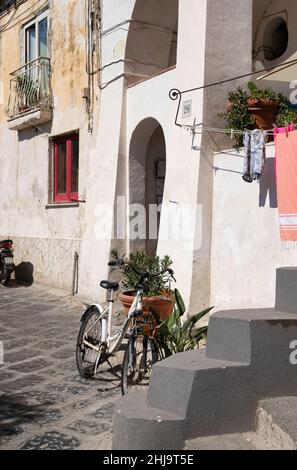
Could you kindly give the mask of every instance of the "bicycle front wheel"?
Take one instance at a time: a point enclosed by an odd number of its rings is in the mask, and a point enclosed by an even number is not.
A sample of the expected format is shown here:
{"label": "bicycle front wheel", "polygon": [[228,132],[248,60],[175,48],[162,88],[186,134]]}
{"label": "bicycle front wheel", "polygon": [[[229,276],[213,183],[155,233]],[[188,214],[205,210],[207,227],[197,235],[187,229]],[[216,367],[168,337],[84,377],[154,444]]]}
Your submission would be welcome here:
{"label": "bicycle front wheel", "polygon": [[136,336],[132,334],[128,342],[123,361],[121,386],[122,390],[122,395],[125,395],[132,391],[142,390],[148,387],[151,375],[153,364],[158,361],[158,351],[155,343],[146,336]]}
{"label": "bicycle front wheel", "polygon": [[100,349],[102,332],[102,323],[100,319],[100,314],[96,308],[92,308],[87,313],[83,319],[78,336],[76,350],[76,358],[77,368],[81,376],[88,379],[93,377],[95,372],[95,365],[99,354],[98,347]]}

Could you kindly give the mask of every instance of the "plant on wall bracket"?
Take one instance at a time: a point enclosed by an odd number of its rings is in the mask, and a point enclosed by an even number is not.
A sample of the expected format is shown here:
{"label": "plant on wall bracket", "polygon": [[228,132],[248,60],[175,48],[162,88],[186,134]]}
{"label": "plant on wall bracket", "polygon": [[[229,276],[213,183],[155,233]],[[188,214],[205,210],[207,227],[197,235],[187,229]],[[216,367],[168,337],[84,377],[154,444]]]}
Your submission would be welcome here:
{"label": "plant on wall bracket", "polygon": [[[255,83],[249,82],[247,85],[248,91],[243,89],[242,87],[238,87],[234,90],[229,92],[228,99],[227,112],[219,113],[219,117],[225,120],[227,129],[243,131],[247,129],[254,129],[258,128],[271,129],[274,124],[281,127],[291,123],[297,124],[297,110],[293,108],[288,99],[282,93],[277,93],[270,88],[259,89]],[[243,136],[240,134],[235,134],[234,139],[236,148],[242,147],[243,143]]]}

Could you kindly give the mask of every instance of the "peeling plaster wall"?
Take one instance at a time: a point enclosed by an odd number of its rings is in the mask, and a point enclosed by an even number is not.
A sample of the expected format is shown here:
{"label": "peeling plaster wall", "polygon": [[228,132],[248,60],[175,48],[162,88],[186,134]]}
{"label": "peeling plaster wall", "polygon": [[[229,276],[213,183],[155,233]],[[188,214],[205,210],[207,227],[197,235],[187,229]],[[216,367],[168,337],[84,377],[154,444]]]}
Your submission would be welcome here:
{"label": "peeling plaster wall", "polygon": [[[24,261],[34,263],[35,279],[43,282],[70,290],[72,285],[73,257],[76,250],[80,251],[80,241],[82,234],[82,222],[85,217],[85,204],[78,207],[48,209],[50,182],[50,160],[51,154],[50,137],[79,129],[80,141],[80,157],[79,196],[85,195],[87,190],[88,162],[94,139],[87,131],[87,116],[84,101],[82,97],[82,88],[87,87],[85,33],[85,3],[69,0],[49,1],[49,43],[52,72],[52,88],[54,100],[54,112],[52,122],[42,125],[37,129],[32,127],[19,132],[8,130],[5,112],[9,96],[9,74],[21,66],[24,55],[23,32],[21,28],[35,16],[46,2],[29,0],[16,13],[17,23],[11,22],[12,27],[0,34],[0,78],[3,85],[3,97],[0,108],[0,234],[4,237],[10,236],[15,242],[15,255],[18,263]],[[0,26],[8,20],[9,16],[2,19]]]}
{"label": "peeling plaster wall", "polygon": [[17,267],[24,263],[31,263],[33,266],[33,277],[35,281],[70,291],[73,282],[74,260],[75,251],[80,252],[80,240],[76,239],[65,239],[35,238],[13,237],[15,254],[15,262]]}

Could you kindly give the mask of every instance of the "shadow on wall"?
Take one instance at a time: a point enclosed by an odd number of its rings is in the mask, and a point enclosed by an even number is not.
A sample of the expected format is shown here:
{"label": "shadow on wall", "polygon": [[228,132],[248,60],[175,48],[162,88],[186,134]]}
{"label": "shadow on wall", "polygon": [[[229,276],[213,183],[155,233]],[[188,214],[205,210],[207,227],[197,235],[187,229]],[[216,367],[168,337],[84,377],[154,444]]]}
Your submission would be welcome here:
{"label": "shadow on wall", "polygon": [[51,134],[52,128],[52,122],[48,123],[39,125],[41,126],[35,127],[33,126],[29,128],[22,130],[18,132],[18,140],[21,142],[29,140],[36,138],[36,136],[40,135]]}
{"label": "shadow on wall", "polygon": [[33,274],[34,272],[34,267],[32,263],[28,262],[23,262],[16,266],[15,273],[15,281],[10,282],[8,287],[16,287],[20,286],[29,287],[33,284],[34,280]]}
{"label": "shadow on wall", "polygon": [[268,195],[269,195],[269,208],[278,208],[277,195],[276,179],[275,162],[275,158],[268,158],[266,161],[266,169],[262,179],[260,182],[259,206],[260,207],[266,207]]}

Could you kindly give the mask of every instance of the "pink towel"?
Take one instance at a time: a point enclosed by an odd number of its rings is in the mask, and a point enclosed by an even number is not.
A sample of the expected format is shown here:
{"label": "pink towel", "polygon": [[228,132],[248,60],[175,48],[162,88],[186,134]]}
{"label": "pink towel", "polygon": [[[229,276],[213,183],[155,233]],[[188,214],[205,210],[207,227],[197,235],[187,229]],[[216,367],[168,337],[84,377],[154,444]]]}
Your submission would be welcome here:
{"label": "pink towel", "polygon": [[277,190],[278,203],[281,241],[297,241],[297,131],[292,131],[287,134],[282,132],[275,134],[276,154],[276,168]]}
{"label": "pink towel", "polygon": [[[276,136],[280,133],[286,133],[288,129],[288,132],[291,132],[295,130],[295,128],[293,124],[291,124],[286,127],[275,127],[274,130],[274,141],[276,145]],[[277,175],[277,160],[278,156],[276,151],[275,158],[275,171]]]}

